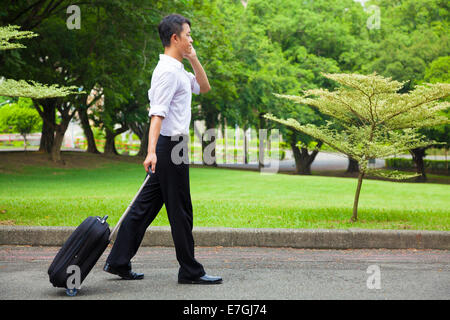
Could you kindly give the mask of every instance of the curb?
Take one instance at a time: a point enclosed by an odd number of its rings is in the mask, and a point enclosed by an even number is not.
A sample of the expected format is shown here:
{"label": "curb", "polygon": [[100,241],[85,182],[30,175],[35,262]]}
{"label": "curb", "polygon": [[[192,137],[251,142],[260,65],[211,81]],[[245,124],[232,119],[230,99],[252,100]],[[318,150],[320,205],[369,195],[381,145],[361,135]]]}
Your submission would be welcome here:
{"label": "curb", "polygon": [[[258,247],[284,247],[314,249],[432,249],[450,250],[450,231],[400,230],[345,229],[304,229],[228,228],[194,227],[193,234],[196,246],[216,246],[231,247],[235,246]],[[18,226],[0,226],[0,245],[61,246],[64,242],[75,229],[75,227],[60,227]],[[147,229],[141,246],[173,246],[173,242],[170,227],[166,226],[154,226]]]}

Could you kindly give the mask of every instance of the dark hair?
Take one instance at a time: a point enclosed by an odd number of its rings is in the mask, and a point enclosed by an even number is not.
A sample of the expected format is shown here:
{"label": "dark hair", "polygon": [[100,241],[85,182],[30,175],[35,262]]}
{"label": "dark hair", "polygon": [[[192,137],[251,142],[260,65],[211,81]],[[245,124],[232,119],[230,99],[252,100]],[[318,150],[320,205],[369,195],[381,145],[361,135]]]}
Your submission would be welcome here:
{"label": "dark hair", "polygon": [[160,38],[164,47],[170,47],[170,40],[172,35],[175,34],[179,36],[183,29],[182,24],[186,23],[191,26],[190,20],[179,14],[172,14],[163,18],[163,20],[159,23],[158,28]]}

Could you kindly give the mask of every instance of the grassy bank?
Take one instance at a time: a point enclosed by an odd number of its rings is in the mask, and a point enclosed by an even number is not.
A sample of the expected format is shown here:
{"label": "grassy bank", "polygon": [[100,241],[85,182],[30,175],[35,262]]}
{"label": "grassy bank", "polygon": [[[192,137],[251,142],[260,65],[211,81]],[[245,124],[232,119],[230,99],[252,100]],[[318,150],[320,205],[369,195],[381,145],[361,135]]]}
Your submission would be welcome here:
{"label": "grassy bank", "polygon": [[[350,228],[450,230],[450,203],[449,196],[450,186],[441,184],[417,183],[405,183],[370,180],[363,181],[359,207],[359,222],[349,223],[357,180],[350,178],[288,175],[284,174],[268,175],[248,171],[206,168],[190,168],[190,174],[195,226],[214,226],[248,228]],[[110,215],[109,224],[115,224],[139,187],[145,176],[140,160],[131,157],[110,159],[92,155],[74,155],[73,161],[67,161],[66,166],[54,166],[45,161],[37,162],[29,154],[22,163],[2,162],[0,166],[0,224],[57,226],[55,225],[76,226],[89,215]],[[152,225],[169,225],[164,207]]]}

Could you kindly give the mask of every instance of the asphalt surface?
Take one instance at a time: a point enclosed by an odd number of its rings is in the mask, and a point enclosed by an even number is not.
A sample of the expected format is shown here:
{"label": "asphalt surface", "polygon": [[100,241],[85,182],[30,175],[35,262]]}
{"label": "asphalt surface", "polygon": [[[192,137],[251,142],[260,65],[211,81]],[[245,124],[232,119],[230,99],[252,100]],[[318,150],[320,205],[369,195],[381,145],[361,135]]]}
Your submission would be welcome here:
{"label": "asphalt surface", "polygon": [[414,249],[396,250],[377,249],[351,250],[324,250],[254,247],[196,247],[196,257],[204,266],[207,274],[223,276],[223,284],[206,286],[196,285],[181,285],[177,283],[178,265],[173,247],[141,247],[133,261],[133,270],[146,273],[144,279],[136,281],[126,281],[103,271],[102,268],[110,248],[104,253],[94,268],[82,284],[81,289],[75,297],[68,297],[63,289],[53,287],[48,280],[47,269],[60,247],[14,246],[0,246],[0,300],[32,300],[36,299],[57,300],[133,300],[137,299],[178,300],[290,300],[328,299],[337,300],[345,299],[382,300],[387,299],[426,300],[431,299],[446,300],[450,299],[450,250],[418,250]]}
{"label": "asphalt surface", "polygon": [[[346,170],[349,162],[348,157],[342,154],[329,152],[319,152],[311,165],[311,170],[316,171],[342,170]],[[269,159],[267,161],[267,165],[273,168],[273,172],[277,172],[281,171],[286,172],[294,172],[296,167],[294,159],[284,160],[276,162],[271,163]],[[251,170],[258,170],[258,162],[252,162],[247,164],[241,163],[236,163],[218,164],[218,167],[229,168],[235,168]],[[381,168],[385,167],[385,159],[377,159],[373,165],[374,168]]]}

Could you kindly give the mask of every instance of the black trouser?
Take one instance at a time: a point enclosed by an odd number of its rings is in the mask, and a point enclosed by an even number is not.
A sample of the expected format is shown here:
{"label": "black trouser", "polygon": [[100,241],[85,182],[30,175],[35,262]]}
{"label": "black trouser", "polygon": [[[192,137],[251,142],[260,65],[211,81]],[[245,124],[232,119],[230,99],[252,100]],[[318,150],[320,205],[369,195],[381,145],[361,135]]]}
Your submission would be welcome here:
{"label": "black trouser", "polygon": [[[172,150],[179,141],[171,141],[171,137],[160,135],[156,147],[157,162],[155,170],[134,203],[118,231],[116,240],[106,262],[116,269],[131,270],[131,259],[137,252],[147,228],[157,215],[163,204],[165,204],[176,252],[176,256],[180,266],[178,278],[187,279],[202,277],[205,273],[203,267],[194,257],[194,241],[192,233],[193,223],[193,212],[190,194],[189,177],[189,164],[185,161],[178,165],[179,161],[172,161],[171,156]],[[183,155],[185,160],[187,155]]]}

